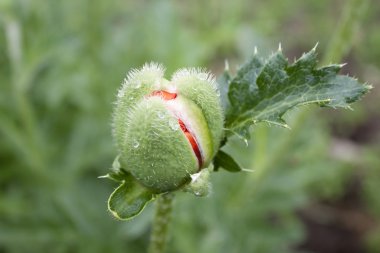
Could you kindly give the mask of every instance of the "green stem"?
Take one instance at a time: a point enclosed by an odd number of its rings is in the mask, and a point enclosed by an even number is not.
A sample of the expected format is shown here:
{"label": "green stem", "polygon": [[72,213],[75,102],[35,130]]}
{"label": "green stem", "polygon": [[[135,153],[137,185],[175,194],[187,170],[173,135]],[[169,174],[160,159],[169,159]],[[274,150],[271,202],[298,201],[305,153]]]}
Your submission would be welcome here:
{"label": "green stem", "polygon": [[163,253],[165,249],[167,239],[168,231],[168,226],[170,221],[172,208],[172,202],[174,197],[174,193],[167,193],[158,197],[156,203],[156,207],[155,216],[153,222],[153,224],[148,252],[151,253]]}
{"label": "green stem", "polygon": [[[25,74],[23,67],[22,33],[22,28],[20,22],[19,22],[10,18],[5,20],[5,34],[7,41],[6,47],[7,45],[8,56],[11,68],[11,74],[13,98],[16,106],[21,125],[15,132],[22,134],[22,138],[18,138],[23,141],[23,150],[27,151],[26,156],[32,169],[38,172],[45,168],[44,155],[41,151],[41,140],[38,126],[37,126],[35,114],[27,95],[27,88],[26,81],[22,79]],[[3,128],[1,130],[8,130]]]}
{"label": "green stem", "polygon": [[330,41],[325,54],[324,58],[322,62],[325,64],[329,64],[332,62],[338,62],[348,53],[352,46],[354,39],[354,37],[358,30],[362,19],[366,12],[368,8],[369,4],[369,0],[347,0],[347,4],[346,4],[341,17],[338,25]]}

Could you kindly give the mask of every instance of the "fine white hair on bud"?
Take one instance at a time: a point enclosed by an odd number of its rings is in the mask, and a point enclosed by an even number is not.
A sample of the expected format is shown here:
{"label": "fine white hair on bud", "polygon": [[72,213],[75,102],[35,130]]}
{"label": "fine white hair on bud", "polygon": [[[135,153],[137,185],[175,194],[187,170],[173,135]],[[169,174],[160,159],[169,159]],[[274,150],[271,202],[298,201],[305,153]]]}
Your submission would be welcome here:
{"label": "fine white hair on bud", "polygon": [[209,72],[200,68],[189,68],[178,70],[172,77],[172,81],[164,78],[165,67],[156,63],[147,63],[140,69],[133,69],[127,75],[126,79],[118,93],[113,116],[113,134],[120,153],[120,160],[127,165],[127,170],[144,186],[154,192],[161,193],[175,190],[182,187],[191,181],[190,175],[199,172],[210,164],[219,147],[223,132],[223,114],[214,76]]}
{"label": "fine white hair on bud", "polygon": [[126,84],[133,82],[139,81],[143,81],[150,78],[154,77],[155,78],[162,78],[164,75],[165,69],[163,65],[158,63],[152,62],[142,65],[144,66],[140,69],[133,69],[127,73],[126,78]]}
{"label": "fine white hair on bud", "polygon": [[205,81],[205,83],[210,85],[216,90],[217,88],[215,76],[204,68],[183,68],[178,70],[173,74],[172,79],[173,82],[189,78],[196,78],[202,81]]}

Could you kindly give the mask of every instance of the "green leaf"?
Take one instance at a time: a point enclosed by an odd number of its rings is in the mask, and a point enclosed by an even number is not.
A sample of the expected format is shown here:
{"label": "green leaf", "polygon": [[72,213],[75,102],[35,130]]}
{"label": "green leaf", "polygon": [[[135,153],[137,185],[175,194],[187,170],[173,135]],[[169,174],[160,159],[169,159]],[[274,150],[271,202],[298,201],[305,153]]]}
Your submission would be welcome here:
{"label": "green leaf", "polygon": [[224,110],[225,111],[229,111],[231,104],[230,106],[230,102],[228,98],[228,93],[231,80],[231,77],[228,71],[228,62],[226,61],[225,71],[223,73],[218,79],[218,81],[217,79],[218,89],[220,93],[220,97],[222,105],[222,107]]}
{"label": "green leaf", "polygon": [[127,174],[128,176],[126,180],[112,193],[108,200],[108,209],[112,214],[115,218],[122,220],[127,220],[132,218],[139,214],[144,208],[148,202],[154,198],[154,194],[147,189],[141,185],[129,174]]}
{"label": "green leaf", "polygon": [[216,171],[220,167],[230,172],[238,172],[242,171],[242,169],[236,161],[229,155],[223,151],[221,150],[219,150],[214,159],[214,170]]}
{"label": "green leaf", "polygon": [[227,108],[225,126],[229,131],[228,135],[234,133],[249,139],[248,130],[250,126],[259,122],[266,122],[286,127],[288,127],[282,116],[289,110],[297,106],[314,103],[321,106],[349,108],[349,104],[356,101],[369,91],[372,86],[360,84],[357,80],[347,76],[337,75],[343,65],[333,65],[317,68],[317,55],[314,47],[310,52],[307,53],[290,65],[280,50],[264,61],[256,54],[245,64],[239,69],[236,76],[231,80],[229,84],[228,98],[231,106]]}

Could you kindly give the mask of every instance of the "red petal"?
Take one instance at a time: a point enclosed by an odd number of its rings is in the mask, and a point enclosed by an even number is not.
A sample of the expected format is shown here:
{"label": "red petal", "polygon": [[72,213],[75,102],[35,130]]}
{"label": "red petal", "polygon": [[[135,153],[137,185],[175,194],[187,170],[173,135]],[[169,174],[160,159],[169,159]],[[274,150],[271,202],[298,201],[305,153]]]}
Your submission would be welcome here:
{"label": "red petal", "polygon": [[[192,147],[193,151],[197,158],[199,167],[200,169],[202,166],[202,159],[201,152],[200,152],[198,144],[195,138],[188,130],[186,126],[182,120],[178,118],[178,122],[182,131],[183,131],[186,136]],[[148,96],[159,96],[163,98],[165,100],[171,100],[176,98],[177,96],[177,94],[175,93],[171,93],[166,91],[160,90],[156,91],[154,91]]]}
{"label": "red petal", "polygon": [[186,132],[185,133],[185,134],[190,143],[195,154],[198,160],[199,168],[201,168],[202,164],[202,159],[200,151],[197,143],[195,139],[191,134],[192,133]]}
{"label": "red petal", "polygon": [[171,100],[176,98],[177,96],[177,94],[176,93],[172,93],[165,91],[160,90],[158,91],[153,91],[150,96],[159,96],[161,97],[165,100]]}
{"label": "red petal", "polygon": [[184,132],[188,132],[188,131],[185,125],[181,119],[178,119],[178,122],[180,126],[182,131]]}

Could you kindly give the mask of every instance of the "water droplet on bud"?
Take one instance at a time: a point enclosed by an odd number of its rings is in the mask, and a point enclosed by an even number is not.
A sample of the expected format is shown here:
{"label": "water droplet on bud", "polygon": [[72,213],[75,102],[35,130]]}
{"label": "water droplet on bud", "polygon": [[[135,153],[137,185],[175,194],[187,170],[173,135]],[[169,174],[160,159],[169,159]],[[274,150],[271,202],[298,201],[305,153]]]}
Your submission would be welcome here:
{"label": "water droplet on bud", "polygon": [[141,81],[137,81],[135,85],[134,86],[135,89],[139,89],[141,86]]}
{"label": "water droplet on bud", "polygon": [[173,119],[169,121],[169,124],[170,128],[174,131],[178,130],[180,126],[179,125],[178,121]]}
{"label": "water droplet on bud", "polygon": [[164,113],[162,111],[158,111],[160,112],[157,112],[157,116],[161,119],[165,118],[164,117]]}

